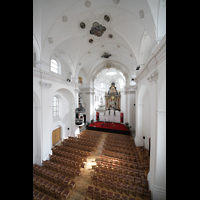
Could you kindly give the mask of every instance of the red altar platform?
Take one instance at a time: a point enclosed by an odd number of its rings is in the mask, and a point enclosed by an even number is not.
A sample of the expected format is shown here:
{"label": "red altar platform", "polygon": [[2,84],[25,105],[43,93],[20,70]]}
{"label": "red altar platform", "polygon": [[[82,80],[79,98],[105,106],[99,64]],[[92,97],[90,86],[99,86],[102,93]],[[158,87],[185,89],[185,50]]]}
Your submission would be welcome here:
{"label": "red altar platform", "polygon": [[95,130],[109,132],[124,134],[130,134],[130,132],[125,125],[121,123],[107,122],[100,121],[98,122],[94,122],[87,126],[87,129],[91,130]]}

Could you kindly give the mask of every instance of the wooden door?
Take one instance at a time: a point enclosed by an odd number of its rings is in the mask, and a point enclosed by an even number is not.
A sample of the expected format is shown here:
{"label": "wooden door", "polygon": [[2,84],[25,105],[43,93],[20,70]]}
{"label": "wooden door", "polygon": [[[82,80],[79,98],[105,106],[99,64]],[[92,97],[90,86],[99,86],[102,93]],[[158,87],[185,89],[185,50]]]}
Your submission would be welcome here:
{"label": "wooden door", "polygon": [[52,146],[56,144],[56,143],[60,141],[60,127],[58,128],[54,130],[53,129],[52,136]]}
{"label": "wooden door", "polygon": [[56,143],[60,141],[60,126],[57,130],[56,128]]}

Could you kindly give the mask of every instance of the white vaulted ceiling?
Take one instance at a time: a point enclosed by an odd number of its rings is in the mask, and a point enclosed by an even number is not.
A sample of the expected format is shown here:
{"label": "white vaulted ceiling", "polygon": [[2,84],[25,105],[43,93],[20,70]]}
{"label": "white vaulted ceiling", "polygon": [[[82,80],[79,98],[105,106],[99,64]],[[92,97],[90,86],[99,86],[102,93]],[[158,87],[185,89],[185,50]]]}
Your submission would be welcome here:
{"label": "white vaulted ceiling", "polygon": [[[165,6],[166,1],[156,0],[76,0],[33,0],[33,32],[40,50],[40,59],[46,63],[50,63],[51,56],[57,52],[61,54],[67,68],[72,72],[73,76],[78,76],[79,73],[83,68],[89,76],[94,70],[108,61],[112,63],[117,63],[122,66],[127,73],[129,73],[129,77],[136,77],[136,65],[143,64],[150,55],[156,39],[165,35],[165,25],[161,21],[165,19],[165,15],[161,11],[166,9]],[[106,31],[99,37],[90,34],[90,30],[94,21],[106,27]],[[102,58],[104,51],[112,55],[108,58]],[[81,21],[85,23],[86,26],[83,30],[80,26]],[[107,15],[110,17],[110,21],[105,21],[104,16]],[[107,37],[112,34],[112,38]],[[88,42],[92,39],[93,43]],[[162,36],[158,34],[162,32]]]}

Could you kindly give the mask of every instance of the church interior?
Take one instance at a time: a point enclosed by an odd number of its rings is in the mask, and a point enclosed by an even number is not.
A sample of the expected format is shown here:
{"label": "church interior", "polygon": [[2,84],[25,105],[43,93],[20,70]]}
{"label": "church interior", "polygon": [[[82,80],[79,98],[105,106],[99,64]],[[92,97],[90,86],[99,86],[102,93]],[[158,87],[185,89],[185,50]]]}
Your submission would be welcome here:
{"label": "church interior", "polygon": [[56,199],[85,200],[98,199],[139,200],[143,199],[156,200],[166,200],[166,0],[37,0],[33,0],[33,199],[50,200]]}

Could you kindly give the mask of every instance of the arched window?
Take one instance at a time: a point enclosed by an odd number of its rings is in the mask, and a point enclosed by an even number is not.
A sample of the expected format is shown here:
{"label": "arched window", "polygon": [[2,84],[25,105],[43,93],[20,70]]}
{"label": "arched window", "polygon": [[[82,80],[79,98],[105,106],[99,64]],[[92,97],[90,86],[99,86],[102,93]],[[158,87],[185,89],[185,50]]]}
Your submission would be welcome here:
{"label": "arched window", "polygon": [[58,63],[55,59],[51,59],[51,71],[55,73],[58,73]]}
{"label": "arched window", "polygon": [[54,96],[52,102],[52,111],[53,117],[59,116],[59,101],[58,97]]}

